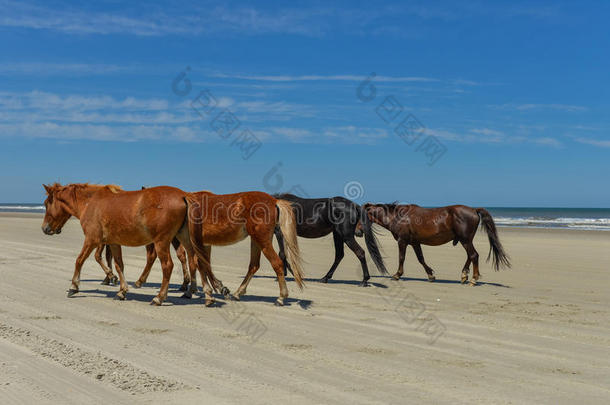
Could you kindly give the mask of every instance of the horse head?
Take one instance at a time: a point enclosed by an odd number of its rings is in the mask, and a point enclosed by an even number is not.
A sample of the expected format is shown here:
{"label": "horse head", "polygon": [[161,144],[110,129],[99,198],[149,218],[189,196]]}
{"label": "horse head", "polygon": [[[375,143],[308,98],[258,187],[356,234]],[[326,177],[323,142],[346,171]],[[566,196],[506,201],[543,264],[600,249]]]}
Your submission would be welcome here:
{"label": "horse head", "polygon": [[47,197],[44,203],[46,210],[42,226],[42,232],[48,235],[60,234],[63,226],[72,215],[71,205],[74,199],[74,191],[73,186],[63,186],[57,183],[50,185],[43,185],[46,191]]}
{"label": "horse head", "polygon": [[367,216],[370,221],[379,225],[386,226],[390,221],[390,216],[392,209],[391,204],[377,204],[367,203],[363,205],[363,209]]}

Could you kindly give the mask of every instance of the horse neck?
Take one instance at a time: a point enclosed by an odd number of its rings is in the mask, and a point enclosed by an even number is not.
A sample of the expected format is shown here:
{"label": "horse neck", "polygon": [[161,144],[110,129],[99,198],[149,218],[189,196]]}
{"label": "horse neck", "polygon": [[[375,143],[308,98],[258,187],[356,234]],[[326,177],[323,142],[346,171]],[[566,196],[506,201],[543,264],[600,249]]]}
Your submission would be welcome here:
{"label": "horse neck", "polygon": [[92,196],[95,192],[99,191],[99,187],[88,187],[80,188],[80,187],[74,189],[72,201],[68,204],[72,210],[71,214],[78,219],[79,219],[84,210],[88,204]]}
{"label": "horse neck", "polygon": [[392,221],[392,218],[394,214],[386,214],[381,217],[375,217],[373,218],[373,222],[387,229],[389,229],[390,226]]}

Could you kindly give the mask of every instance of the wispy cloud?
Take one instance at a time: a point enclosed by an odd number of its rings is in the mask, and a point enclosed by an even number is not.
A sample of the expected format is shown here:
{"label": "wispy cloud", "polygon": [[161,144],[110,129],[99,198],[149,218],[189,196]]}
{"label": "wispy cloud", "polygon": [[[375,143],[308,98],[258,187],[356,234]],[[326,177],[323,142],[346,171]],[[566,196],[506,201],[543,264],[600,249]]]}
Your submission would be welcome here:
{"label": "wispy cloud", "polygon": [[135,67],[106,64],[66,63],[28,62],[23,62],[19,63],[0,63],[0,75],[9,75],[23,74],[28,75],[35,74],[39,76],[54,75],[87,75],[94,74],[99,75],[121,73],[132,71],[136,71]]}
{"label": "wispy cloud", "polygon": [[498,130],[487,128],[472,128],[459,132],[452,131],[441,129],[427,129],[426,132],[443,140],[449,141],[471,143],[507,144],[517,144],[524,143],[556,147],[560,147],[564,144],[558,139],[545,136],[527,136],[519,134],[508,134]]}
{"label": "wispy cloud", "polygon": [[261,131],[261,135],[265,138],[279,140],[283,139],[298,143],[336,143],[359,144],[371,144],[388,137],[389,135],[387,130],[378,128],[364,128],[352,126],[337,126],[333,127],[326,127],[319,130],[310,130],[301,128],[281,127],[274,127]]}
{"label": "wispy cloud", "polygon": [[[399,37],[421,35],[421,31],[414,28],[420,22],[457,20],[470,18],[474,15],[492,15],[502,18],[529,16],[548,18],[557,15],[556,8],[547,7],[491,6],[450,3],[438,6],[422,5],[403,5],[399,6],[379,5],[364,8],[319,6],[305,7],[285,7],[273,10],[242,4],[221,5],[190,3],[180,7],[163,7],[157,4],[146,4],[145,12],[138,12],[129,4],[116,3],[117,7],[111,12],[102,12],[87,6],[86,2],[77,9],[73,3],[54,2],[52,7],[37,3],[22,1],[0,0],[0,27],[51,30],[73,34],[124,34],[140,36],[152,36],[175,35],[188,36],[221,33],[236,33],[249,35],[272,34],[287,34],[309,36],[321,36],[334,31],[355,35],[389,35]],[[410,24],[396,23],[396,19],[409,19]]]}
{"label": "wispy cloud", "polygon": [[36,139],[40,138],[53,139],[65,141],[76,140],[112,141],[119,142],[154,141],[206,142],[218,139],[217,135],[210,131],[203,131],[197,128],[185,126],[149,125],[127,125],[123,126],[86,124],[72,124],[52,122],[36,122],[0,123],[0,133],[5,136]]}
{"label": "wispy cloud", "polygon": [[577,142],[594,146],[606,148],[610,148],[610,140],[602,140],[590,138],[579,137],[575,137],[574,140]]}
{"label": "wispy cloud", "polygon": [[[365,79],[367,76],[355,75],[272,75],[247,75],[216,73],[211,77],[258,81],[281,82],[316,81],[344,81],[359,82]],[[377,82],[435,82],[439,81],[438,79],[414,76],[395,77],[389,76],[375,76],[374,80]]]}
{"label": "wispy cloud", "polygon": [[575,112],[586,111],[588,107],[576,105],[558,104],[531,104],[509,104],[495,105],[491,106],[492,108],[508,110],[528,111],[531,110],[551,110],[569,112]]}

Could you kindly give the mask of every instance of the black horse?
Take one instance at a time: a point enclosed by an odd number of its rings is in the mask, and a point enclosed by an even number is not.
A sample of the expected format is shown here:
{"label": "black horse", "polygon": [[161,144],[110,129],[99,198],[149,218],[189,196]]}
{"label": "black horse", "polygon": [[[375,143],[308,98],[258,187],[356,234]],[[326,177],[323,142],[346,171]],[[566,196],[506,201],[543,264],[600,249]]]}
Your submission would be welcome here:
{"label": "black horse", "polygon": [[[389,274],[384,264],[372,226],[372,223],[362,208],[357,204],[343,197],[339,197],[312,199],[301,198],[291,194],[278,194],[273,197],[292,202],[297,222],[297,236],[308,238],[317,238],[325,236],[332,232],[335,246],[335,259],[329,271],[320,281],[325,283],[331,279],[337,267],[344,256],[344,243],[352,250],[361,262],[363,274],[363,279],[359,286],[368,286],[369,274],[364,249],[356,242],[355,237],[364,235],[366,245],[373,261],[382,274]],[[279,247],[279,255],[284,263],[284,273],[288,270],[292,271],[289,265],[285,259],[283,237],[277,228],[275,233]]]}

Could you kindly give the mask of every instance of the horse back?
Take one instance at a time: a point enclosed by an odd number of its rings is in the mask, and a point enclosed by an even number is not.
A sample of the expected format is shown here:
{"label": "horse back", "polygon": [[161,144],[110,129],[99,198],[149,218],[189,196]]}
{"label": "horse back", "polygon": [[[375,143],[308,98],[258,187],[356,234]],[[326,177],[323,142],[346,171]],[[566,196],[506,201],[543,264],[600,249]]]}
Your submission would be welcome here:
{"label": "horse back", "polygon": [[161,186],[140,190],[115,193],[108,189],[103,189],[93,195],[81,220],[81,224],[86,232],[95,233],[106,243],[130,246],[137,246],[150,243],[169,236],[173,237],[184,223],[186,216],[186,204],[184,200],[185,192],[173,187]]}
{"label": "horse back", "polygon": [[189,193],[189,202],[195,209],[189,207],[189,227],[193,221],[197,221],[203,225],[200,230],[202,234],[204,244],[215,245],[229,245],[244,239],[257,227],[262,225],[268,229],[270,238],[277,221],[277,211],[276,207],[277,199],[267,193],[254,191],[230,194],[215,194],[208,192]]}

